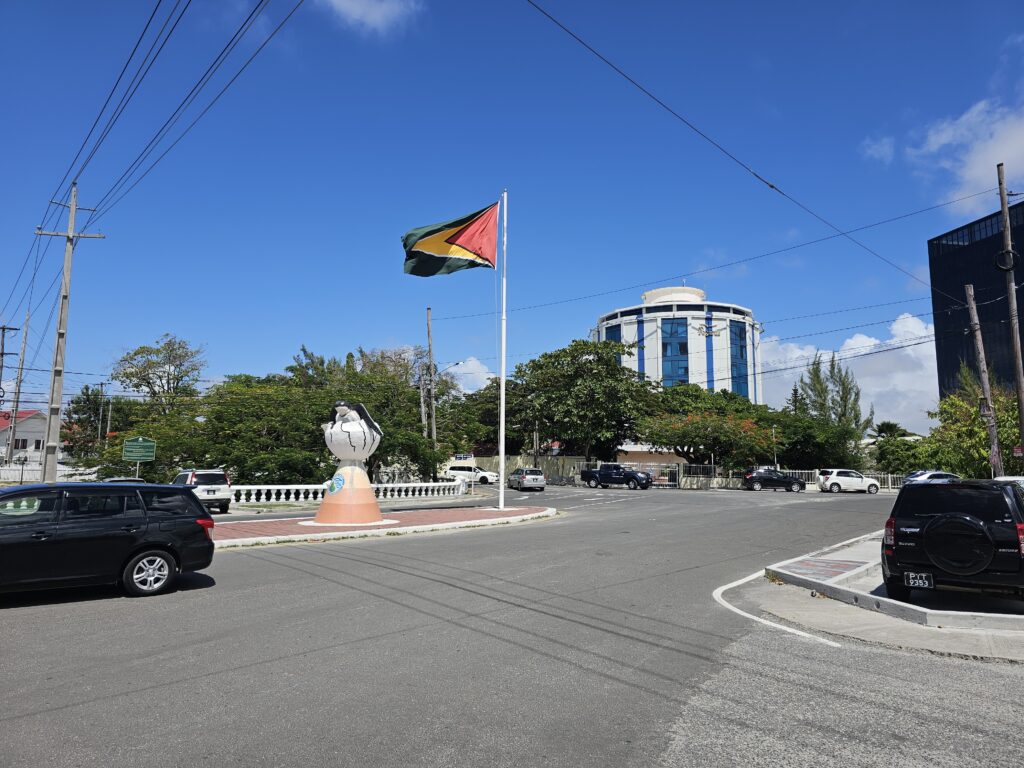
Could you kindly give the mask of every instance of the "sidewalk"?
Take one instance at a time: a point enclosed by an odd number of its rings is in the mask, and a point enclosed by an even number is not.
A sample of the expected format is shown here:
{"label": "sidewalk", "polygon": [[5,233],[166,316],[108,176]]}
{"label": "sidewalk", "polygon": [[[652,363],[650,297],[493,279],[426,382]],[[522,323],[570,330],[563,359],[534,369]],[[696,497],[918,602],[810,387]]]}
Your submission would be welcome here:
{"label": "sidewalk", "polygon": [[892,600],[885,592],[880,562],[881,531],[848,543],[764,568],[765,579],[755,581],[743,590],[742,599],[755,609],[797,626],[835,636],[843,636],[881,645],[966,657],[1024,661],[1024,602],[992,596],[963,593],[914,591],[911,603]]}
{"label": "sidewalk", "polygon": [[550,507],[508,507],[501,511],[494,507],[479,507],[454,507],[397,511],[382,510],[384,519],[382,524],[360,525],[318,525],[313,522],[313,516],[296,518],[234,521],[218,519],[212,533],[216,549],[281,543],[406,534],[416,532],[506,524],[555,516],[557,509]]}

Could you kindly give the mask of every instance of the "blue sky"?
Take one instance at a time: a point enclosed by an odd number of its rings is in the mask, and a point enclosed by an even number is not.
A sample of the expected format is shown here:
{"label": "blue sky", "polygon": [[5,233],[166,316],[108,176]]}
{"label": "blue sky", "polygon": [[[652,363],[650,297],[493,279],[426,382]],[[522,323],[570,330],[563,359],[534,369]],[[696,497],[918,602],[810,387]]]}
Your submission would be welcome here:
{"label": "blue sky", "polygon": [[[403,275],[400,237],[406,230],[476,210],[509,189],[509,306],[513,309],[634,286],[677,284],[676,275],[714,268],[688,280],[714,299],[748,305],[765,324],[765,370],[797,365],[816,349],[858,349],[928,333],[930,316],[895,318],[930,310],[926,287],[841,238],[728,268],[722,264],[832,234],[827,227],[762,185],[612,72],[522,0],[309,0],[196,127],[99,225],[107,240],[84,242],[76,250],[67,368],[103,374],[123,352],[170,332],[206,348],[209,376],[280,371],[302,344],[323,355],[425,342],[424,308],[434,307],[436,357],[445,364],[473,357],[463,378],[469,388],[496,362],[495,274],[479,269],[430,280]],[[927,12],[881,5],[543,1],[546,9],[758,172],[840,227],[857,227],[995,186],[995,161],[1005,161],[1011,186],[1024,186],[1024,28],[1014,3],[934,3]],[[0,5],[0,93],[9,110],[0,125],[0,262],[6,299],[49,197],[73,157],[153,7],[153,2],[39,2]],[[193,3],[138,91],[80,178],[80,201],[87,206],[106,192],[221,49],[256,0]],[[850,362],[879,414],[922,429],[936,397],[933,350],[927,344]],[[510,364],[585,336],[602,312],[639,302],[640,288],[509,314]],[[858,234],[863,243],[927,281],[926,240],[998,205],[993,193]],[[54,241],[41,264],[34,295],[41,307],[28,346],[37,368],[50,366],[52,329],[43,329],[63,245]],[[189,114],[199,111],[295,3],[273,0]],[[765,375],[765,389],[778,405],[799,371]],[[891,306],[801,320],[788,317],[904,300]],[[24,277],[2,319],[20,326]],[[27,390],[45,391],[46,374],[34,373]],[[70,389],[101,377],[74,375]]]}

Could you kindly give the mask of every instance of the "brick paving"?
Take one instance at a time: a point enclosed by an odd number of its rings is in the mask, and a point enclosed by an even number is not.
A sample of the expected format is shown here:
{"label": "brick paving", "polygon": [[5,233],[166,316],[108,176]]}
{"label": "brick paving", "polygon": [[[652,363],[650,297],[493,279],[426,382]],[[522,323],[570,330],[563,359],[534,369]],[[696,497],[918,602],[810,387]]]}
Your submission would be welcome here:
{"label": "brick paving", "polygon": [[543,513],[548,508],[539,506],[509,507],[502,511],[492,507],[481,507],[409,510],[398,512],[383,512],[384,521],[398,521],[380,526],[353,525],[307,526],[299,523],[312,520],[313,516],[297,518],[231,522],[218,520],[213,532],[213,541],[226,543],[238,540],[265,539],[272,541],[282,537],[300,536],[311,538],[322,538],[326,535],[342,533],[365,535],[381,535],[391,531],[400,531],[414,527],[441,525],[448,527],[464,527]]}
{"label": "brick paving", "polygon": [[867,561],[824,558],[808,558],[776,567],[777,569],[797,575],[820,579],[829,580],[850,572],[867,564]]}

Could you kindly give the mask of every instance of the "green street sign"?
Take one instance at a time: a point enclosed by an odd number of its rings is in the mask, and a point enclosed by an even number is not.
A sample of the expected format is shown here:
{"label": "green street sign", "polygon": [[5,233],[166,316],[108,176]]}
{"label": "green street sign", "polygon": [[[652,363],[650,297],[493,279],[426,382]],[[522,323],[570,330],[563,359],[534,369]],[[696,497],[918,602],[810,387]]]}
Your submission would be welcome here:
{"label": "green street sign", "polygon": [[126,461],[139,462],[155,461],[156,447],[156,442],[151,439],[143,437],[136,437],[124,441],[122,451],[122,459]]}

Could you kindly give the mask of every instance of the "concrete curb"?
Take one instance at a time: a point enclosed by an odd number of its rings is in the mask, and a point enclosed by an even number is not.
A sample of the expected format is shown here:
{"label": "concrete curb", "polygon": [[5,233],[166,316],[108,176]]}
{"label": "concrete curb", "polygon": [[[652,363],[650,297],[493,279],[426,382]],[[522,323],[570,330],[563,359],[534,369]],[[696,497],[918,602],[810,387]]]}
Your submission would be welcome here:
{"label": "concrete curb", "polygon": [[378,537],[401,534],[507,524],[551,517],[558,513],[556,508],[548,507],[541,512],[502,518],[489,518],[442,523],[399,527],[378,528],[366,530],[332,531],[312,531],[307,534],[296,534],[276,536],[262,536],[218,541],[214,541],[215,549],[224,549],[263,545],[356,538]]}
{"label": "concrete curb", "polygon": [[[864,575],[864,568],[843,575],[833,580],[825,581],[785,571],[784,566],[795,561],[814,557],[837,548],[833,547],[765,567],[765,577],[777,581],[814,591],[829,598],[866,610],[876,612],[916,624],[936,628],[978,629],[1024,631],[1024,616],[1001,614],[938,610],[925,608],[843,586],[841,582]],[[878,532],[861,538],[861,541],[882,534]],[[881,563],[871,565],[881,573]]]}

